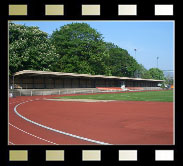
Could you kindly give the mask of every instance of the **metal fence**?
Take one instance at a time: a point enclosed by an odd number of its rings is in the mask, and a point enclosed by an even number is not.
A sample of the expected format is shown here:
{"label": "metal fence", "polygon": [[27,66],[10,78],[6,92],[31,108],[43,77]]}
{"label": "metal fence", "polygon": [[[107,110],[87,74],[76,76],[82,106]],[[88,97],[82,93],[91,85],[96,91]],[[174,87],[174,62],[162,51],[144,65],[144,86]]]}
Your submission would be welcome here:
{"label": "metal fence", "polygon": [[16,89],[14,90],[9,90],[9,95],[10,97],[23,96],[31,96],[44,95],[42,96],[47,95],[55,95],[72,94],[79,94],[92,93],[109,92],[115,92],[118,90],[112,90],[104,91],[96,89],[60,89],[52,90],[54,89],[50,90],[42,90],[38,89],[40,90],[31,89],[27,90],[29,89]]}
{"label": "metal fence", "polygon": [[100,89],[100,90],[96,88],[88,88],[70,89],[13,89],[15,90],[11,89],[9,91],[9,97],[24,96],[32,96],[43,95],[41,96],[48,95],[55,95],[72,94],[77,94],[94,93],[100,93],[113,92],[130,91],[147,91],[158,90],[162,90],[162,88],[158,87],[145,87],[140,89],[136,88],[127,88],[123,90],[121,89],[122,90],[108,89]]}

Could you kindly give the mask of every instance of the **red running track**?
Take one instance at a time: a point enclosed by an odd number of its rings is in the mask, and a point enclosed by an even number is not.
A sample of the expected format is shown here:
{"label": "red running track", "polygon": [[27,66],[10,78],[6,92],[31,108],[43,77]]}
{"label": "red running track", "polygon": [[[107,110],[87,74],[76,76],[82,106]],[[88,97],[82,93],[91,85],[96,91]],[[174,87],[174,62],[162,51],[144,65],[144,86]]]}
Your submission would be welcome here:
{"label": "red running track", "polygon": [[[27,121],[18,116],[14,111],[14,108],[17,104],[22,103],[16,107],[17,112],[28,119],[35,122],[54,129],[90,139],[111,144],[132,145],[132,144],[139,145],[166,145],[173,144],[173,102],[153,102],[131,101],[96,102],[76,102],[54,101],[45,100],[44,98],[50,98],[53,96],[35,96],[33,97],[22,97],[10,98],[9,105],[9,144],[13,144],[18,145],[22,144],[24,145],[43,144],[49,145],[58,144],[75,145],[73,144],[86,145],[88,144],[93,145],[97,143],[87,141],[76,138],[55,132],[41,127]],[[29,102],[21,103],[25,101],[29,101]]]}

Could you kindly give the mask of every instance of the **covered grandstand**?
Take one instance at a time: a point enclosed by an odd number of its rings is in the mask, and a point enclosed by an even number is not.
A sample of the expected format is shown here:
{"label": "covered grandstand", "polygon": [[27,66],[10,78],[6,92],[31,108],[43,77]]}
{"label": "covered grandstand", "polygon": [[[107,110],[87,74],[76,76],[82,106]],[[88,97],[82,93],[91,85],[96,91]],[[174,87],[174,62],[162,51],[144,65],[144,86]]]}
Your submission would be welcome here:
{"label": "covered grandstand", "polygon": [[95,75],[86,74],[66,73],[60,72],[38,71],[28,70],[24,70],[14,73],[14,78],[10,79],[10,86],[11,88],[14,84],[14,89],[50,89],[71,88],[87,88],[108,87],[121,87],[125,84],[125,87],[157,87],[159,83],[161,83],[165,80],[144,79],[140,78],[120,77],[115,76]]}

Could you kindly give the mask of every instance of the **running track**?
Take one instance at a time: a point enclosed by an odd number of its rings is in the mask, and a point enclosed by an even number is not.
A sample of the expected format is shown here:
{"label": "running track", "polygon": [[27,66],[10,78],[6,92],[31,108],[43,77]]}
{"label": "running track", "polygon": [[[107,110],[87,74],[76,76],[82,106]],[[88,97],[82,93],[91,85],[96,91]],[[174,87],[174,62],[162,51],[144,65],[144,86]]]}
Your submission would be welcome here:
{"label": "running track", "polygon": [[[57,145],[61,144],[70,145],[95,145],[103,143],[106,144],[131,144],[139,145],[146,144],[156,145],[163,144],[173,144],[173,102],[157,102],[125,101],[101,102],[89,103],[91,102],[76,102],[54,101],[45,100],[46,98],[50,98],[54,96],[38,96],[21,97],[11,98],[9,100],[9,145]],[[67,135],[57,132],[58,131],[69,133],[71,135]],[[50,127],[49,129],[42,127],[43,126]],[[42,126],[36,125],[41,123]],[[23,117],[18,116],[17,113],[22,116]],[[78,138],[71,136],[79,136]]]}

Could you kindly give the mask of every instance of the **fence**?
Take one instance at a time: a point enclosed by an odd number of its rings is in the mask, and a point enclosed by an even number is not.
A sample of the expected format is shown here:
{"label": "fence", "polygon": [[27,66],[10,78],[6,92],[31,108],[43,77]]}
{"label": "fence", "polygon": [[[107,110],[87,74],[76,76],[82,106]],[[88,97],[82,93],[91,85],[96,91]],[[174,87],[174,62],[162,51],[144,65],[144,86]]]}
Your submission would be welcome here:
{"label": "fence", "polygon": [[13,89],[15,90],[10,89],[9,92],[9,97],[24,96],[32,96],[43,95],[41,96],[48,95],[55,95],[72,94],[76,94],[93,93],[99,93],[112,92],[129,91],[142,91],[147,90],[145,91],[157,90],[162,90],[162,88],[158,87],[146,87],[139,89],[139,87],[128,88],[128,86],[125,90],[115,89],[106,89],[88,88],[81,88],[63,89]]}
{"label": "fence", "polygon": [[108,92],[116,92],[120,90],[114,90],[102,91],[95,88],[92,89],[58,89],[42,90],[38,89],[40,90],[30,89],[21,89],[9,90],[10,97],[23,96],[31,96],[44,95],[42,96],[47,95],[54,95],[71,94],[78,94],[91,93]]}

